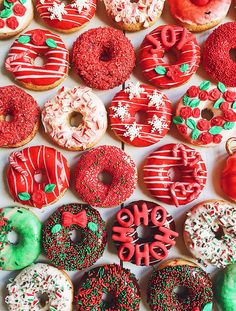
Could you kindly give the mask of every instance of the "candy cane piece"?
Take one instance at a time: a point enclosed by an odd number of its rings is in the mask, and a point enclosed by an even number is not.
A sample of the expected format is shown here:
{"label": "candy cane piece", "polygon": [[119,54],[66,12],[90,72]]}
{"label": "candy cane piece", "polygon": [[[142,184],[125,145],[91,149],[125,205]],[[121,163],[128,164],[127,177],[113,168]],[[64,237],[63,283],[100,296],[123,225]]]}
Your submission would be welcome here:
{"label": "candy cane piece", "polygon": [[178,151],[181,151],[182,155],[182,157],[183,165],[186,166],[188,165],[188,158],[186,149],[184,145],[180,144],[176,144],[173,149],[172,152],[174,157],[177,157],[178,155]]}
{"label": "candy cane piece", "polygon": [[17,54],[13,56],[8,57],[5,62],[5,66],[7,70],[11,72],[15,72],[19,70],[22,67],[20,66],[16,66],[12,65],[12,61],[13,62],[15,61],[23,58],[24,61],[29,61],[31,59],[28,55],[29,51],[24,51],[26,52],[23,52],[19,54]]}
{"label": "candy cane piece", "polygon": [[10,164],[14,170],[15,170],[21,174],[25,176],[28,176],[28,172],[25,170],[18,164],[17,159],[21,160],[22,162],[26,162],[27,160],[21,152],[14,152],[10,155],[9,160]]}
{"label": "candy cane piece", "polygon": [[199,195],[201,192],[201,186],[197,183],[191,183],[193,184],[189,184],[187,187],[187,190],[192,190],[193,188],[193,191],[195,187],[196,191],[193,192],[193,193],[189,198],[190,201],[192,201],[196,199]]}
{"label": "candy cane piece", "polygon": [[176,193],[175,190],[176,192],[176,188],[180,188],[181,191],[183,195],[187,195],[186,194],[185,184],[184,186],[183,184],[179,182],[176,182],[172,184],[170,188],[170,193],[175,205],[177,206],[175,207],[179,207],[179,204]]}
{"label": "candy cane piece", "polygon": [[196,157],[195,158],[195,159],[189,163],[189,166],[192,167],[198,163],[200,160],[201,162],[201,155],[197,152],[195,152],[191,155]]}

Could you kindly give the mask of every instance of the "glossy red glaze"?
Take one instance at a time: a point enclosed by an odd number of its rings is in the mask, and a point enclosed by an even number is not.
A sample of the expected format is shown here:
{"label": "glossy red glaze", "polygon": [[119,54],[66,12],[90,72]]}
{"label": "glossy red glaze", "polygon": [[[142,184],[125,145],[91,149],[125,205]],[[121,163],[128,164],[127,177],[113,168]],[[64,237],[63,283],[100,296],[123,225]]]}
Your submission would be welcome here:
{"label": "glossy red glaze", "polygon": [[227,159],[225,167],[221,175],[221,186],[225,194],[234,201],[236,201],[236,154],[233,154]]}

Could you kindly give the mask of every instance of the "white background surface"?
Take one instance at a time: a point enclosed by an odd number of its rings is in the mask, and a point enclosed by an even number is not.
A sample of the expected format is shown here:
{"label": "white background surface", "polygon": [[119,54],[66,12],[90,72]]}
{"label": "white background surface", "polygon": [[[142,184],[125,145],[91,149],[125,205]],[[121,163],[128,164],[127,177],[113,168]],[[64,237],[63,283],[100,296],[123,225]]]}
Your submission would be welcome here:
{"label": "white background surface", "polygon": [[[219,181],[221,171],[227,156],[224,143],[214,149],[198,148],[204,159],[207,165],[208,173],[208,179],[207,184],[203,192],[197,200],[189,205],[177,208],[160,203],[173,215],[177,225],[177,230],[180,234],[176,246],[172,248],[168,258],[172,258],[178,256],[193,260],[184,245],[182,239],[182,226],[187,210],[197,203],[207,199],[220,199],[225,198],[220,188]],[[142,179],[142,168],[145,157],[151,152],[163,145],[169,143],[176,143],[182,141],[181,137],[177,132],[175,126],[174,125],[168,135],[159,143],[150,147],[140,148],[124,145],[124,150],[132,156],[138,168],[139,174],[139,180],[137,188],[134,194],[126,203],[141,199],[145,199],[158,202],[151,197],[145,189]],[[109,240],[106,249],[102,258],[97,261],[96,265],[107,263],[119,263],[119,259],[116,254],[116,250],[110,238],[111,234],[111,227],[116,213],[120,207],[106,209],[98,208],[107,225]],[[88,29],[100,26],[115,26],[107,16],[103,4],[99,2],[96,16],[86,27],[77,33],[66,35],[61,35],[68,49],[71,50],[72,44],[79,35]],[[9,156],[12,150],[8,149],[1,149],[0,152],[1,177],[0,188],[1,207],[14,206],[14,203],[7,189],[5,174]],[[142,301],[140,310],[149,310],[146,300],[146,284],[151,275],[153,267],[138,267],[134,265],[125,263],[124,266],[132,270],[138,278],[142,293]],[[35,92],[26,90],[37,100],[39,105],[42,107],[46,100],[54,96],[56,92],[62,85],[70,87],[84,83],[71,70],[69,75],[63,83],[55,89],[43,92]],[[203,80],[208,78],[200,66],[197,73],[191,79],[188,83],[179,88],[168,90],[163,92],[171,99],[174,108],[178,100],[192,84],[198,84]],[[33,208],[32,211],[36,213],[43,222],[46,219],[60,206],[66,203],[79,202],[79,199],[73,191],[73,189],[69,189],[66,193],[64,197],[55,204],[39,210]],[[126,34],[131,41],[137,52],[139,46],[147,33],[159,25],[176,22],[170,16],[168,5],[166,3],[163,14],[154,27],[137,33]],[[15,83],[11,75],[7,73],[4,67],[4,61],[11,45],[15,39],[11,39],[0,42],[1,51],[0,56],[0,86],[5,86]],[[0,271],[0,311],[7,310],[4,300],[6,293],[5,287],[10,277],[14,277],[18,272],[12,272]],[[46,136],[42,127],[37,135],[27,146],[42,144],[56,148]],[[121,143],[109,129],[99,144],[115,145],[122,148]],[[108,105],[115,94],[121,87],[107,91],[96,91],[106,106]],[[78,160],[81,153],[75,152],[69,152],[59,149],[68,160],[71,168],[72,176],[74,165]],[[131,78],[132,81],[138,80],[144,83],[148,83],[142,76],[139,65],[137,65]],[[80,279],[84,272],[77,271],[69,274],[75,286],[78,284]],[[46,28],[37,17],[27,29],[42,28]],[[207,31],[197,35],[198,42],[202,45],[211,31]],[[232,6],[227,18],[223,22],[235,20],[235,8]],[[46,258],[41,255],[37,261],[46,262]],[[217,270],[210,266],[207,271],[214,273]]]}

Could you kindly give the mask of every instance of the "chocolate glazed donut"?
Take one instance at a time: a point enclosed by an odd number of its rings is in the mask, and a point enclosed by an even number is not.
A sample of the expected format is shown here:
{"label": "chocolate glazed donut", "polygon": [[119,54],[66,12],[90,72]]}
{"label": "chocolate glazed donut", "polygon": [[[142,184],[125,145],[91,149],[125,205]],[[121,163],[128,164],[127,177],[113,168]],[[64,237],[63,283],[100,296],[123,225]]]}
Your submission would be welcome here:
{"label": "chocolate glazed donut", "polygon": [[[175,223],[173,217],[162,207],[152,202],[139,200],[131,203],[119,211],[116,216],[116,220],[112,228],[113,232],[112,238],[118,250],[118,256],[123,261],[128,261],[134,264],[144,266],[154,265],[168,256],[168,252],[175,243],[174,239],[179,236],[175,229]],[[150,230],[150,235],[146,237],[139,237],[137,229],[142,225]]]}

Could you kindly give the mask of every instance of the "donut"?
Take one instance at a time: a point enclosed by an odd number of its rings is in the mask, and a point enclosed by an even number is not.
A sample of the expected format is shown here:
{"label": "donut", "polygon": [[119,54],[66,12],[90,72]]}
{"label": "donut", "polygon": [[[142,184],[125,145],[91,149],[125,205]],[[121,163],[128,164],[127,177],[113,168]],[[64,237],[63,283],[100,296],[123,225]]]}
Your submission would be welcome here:
{"label": "donut", "polygon": [[229,157],[226,162],[224,168],[221,173],[221,187],[224,192],[232,201],[236,202],[236,188],[235,190],[236,184],[236,178],[235,180],[236,172],[236,156],[235,149],[231,147],[231,144],[236,141],[236,137],[232,137],[227,141],[226,145],[226,149],[229,155]]}
{"label": "donut", "polygon": [[[194,263],[183,259],[173,259],[167,261],[159,266],[157,270],[153,274],[148,284],[147,299],[151,310],[154,311],[172,310],[181,311],[211,311],[213,306],[212,302],[213,298],[212,283],[207,273]],[[181,287],[185,289],[182,295],[175,292],[175,287]]]}
{"label": "donut", "polygon": [[[139,147],[149,146],[158,142],[166,135],[170,128],[172,111],[171,104],[166,95],[160,92],[153,87],[144,85],[140,85],[138,81],[136,84],[130,83],[126,89],[117,93],[109,107],[109,115],[111,128],[121,140],[129,144]],[[146,119],[143,124],[136,122],[136,114],[141,111],[146,113]]]}
{"label": "donut", "polygon": [[59,0],[37,0],[36,4],[36,8],[39,15],[45,24],[50,27],[60,32],[65,33],[71,33],[77,31],[86,25],[92,19],[95,14],[96,10],[96,0],[73,0],[68,2],[68,4],[63,3]]}
{"label": "donut", "polygon": [[[0,209],[0,239],[1,243],[0,248],[0,270],[19,270],[33,263],[38,257],[41,251],[41,223],[36,215],[30,211],[20,207],[12,207],[8,208]],[[8,236],[11,232],[15,232],[18,236],[18,243],[14,244],[10,242]]]}
{"label": "donut", "polygon": [[[118,147],[114,146],[100,146],[83,154],[79,160],[75,169],[75,190],[81,199],[92,206],[101,207],[110,207],[117,206],[122,203],[131,196],[135,189],[137,181],[137,169],[131,157]],[[104,183],[99,180],[99,173],[106,173],[112,177],[111,183]]]}
{"label": "donut", "polygon": [[235,48],[236,44],[236,22],[229,22],[221,25],[213,31],[207,39],[203,47],[202,56],[202,63],[203,67],[212,80],[219,81],[226,85],[228,87],[236,87],[236,65],[234,61],[230,57],[230,50]]}
{"label": "donut", "polygon": [[106,90],[111,89],[124,83],[130,76],[135,64],[135,54],[133,46],[121,31],[110,27],[100,27],[98,28],[90,29],[78,37],[76,41],[74,42],[72,50],[72,67],[76,73],[80,75],[80,76],[89,87],[101,90]]}
{"label": "donut", "polygon": [[[144,183],[152,195],[160,201],[170,205],[175,205],[176,207],[187,204],[198,198],[206,184],[207,174],[206,166],[199,152],[183,144],[168,144],[161,147],[149,155],[146,160],[143,171]],[[173,180],[171,176],[173,170],[177,170],[179,176],[177,180]]]}
{"label": "donut", "polygon": [[218,83],[217,88],[213,88],[209,91],[210,85],[210,81],[204,81],[198,86],[191,86],[177,104],[176,115],[173,119],[173,121],[177,126],[177,128],[182,136],[190,143],[194,145],[211,147],[219,145],[223,141],[231,137],[235,131],[236,111],[236,92],[227,89],[222,83]]}
{"label": "donut", "polygon": [[120,28],[126,31],[130,31],[132,32],[137,31],[153,26],[161,15],[163,10],[165,0],[149,0],[145,1],[139,0],[135,1],[127,0],[104,0],[105,7],[108,14],[117,24]]}
{"label": "donut", "polygon": [[200,263],[206,266],[210,264],[214,265],[220,268],[235,262],[236,258],[236,238],[235,234],[236,226],[236,208],[224,200],[210,200],[199,203],[195,206],[187,213],[187,217],[185,222],[183,235],[186,246],[194,257],[198,259]]}
{"label": "donut", "polygon": [[[128,206],[123,207],[116,215],[116,220],[113,226],[112,231],[113,231],[112,238],[118,250],[118,255],[121,261],[125,261],[130,262],[139,266],[145,266],[154,265],[168,256],[168,252],[173,245],[175,245],[175,238],[179,236],[175,229],[175,223],[171,215],[162,207],[155,203],[141,200],[130,203]],[[146,237],[140,238],[137,230],[139,226],[144,226],[144,230],[146,228],[150,230],[150,234]]]}
{"label": "donut", "polygon": [[[182,27],[174,25],[162,25],[153,30],[151,33],[146,36],[140,47],[139,60],[141,69],[146,79],[152,84],[158,87],[164,88],[166,89],[179,86],[187,82],[196,71],[200,62],[200,48],[196,40],[195,36],[186,29]],[[168,51],[172,51],[177,55],[178,53],[178,58],[175,64],[170,64],[164,60],[164,54]]]}
{"label": "donut", "polygon": [[214,27],[218,24],[224,19],[227,14],[231,4],[231,0],[168,0],[170,9],[172,15],[181,25],[189,30],[194,32],[203,31]]}
{"label": "donut", "polygon": [[[111,264],[109,265],[99,266],[90,270],[91,271],[86,272],[81,281],[79,286],[78,293],[76,297],[76,302],[77,310],[80,311],[96,309],[97,310],[130,311],[134,311],[139,310],[139,306],[141,297],[138,282],[134,274],[131,273],[130,270],[123,268],[116,264]],[[111,293],[113,299],[110,304],[102,299],[103,293]]]}
{"label": "donut", "polygon": [[[45,253],[47,257],[53,265],[60,269],[64,269],[68,271],[80,270],[85,269],[93,265],[103,254],[107,240],[106,235],[105,223],[102,219],[98,211],[88,205],[82,204],[74,203],[64,205],[55,211],[45,223],[44,223],[42,232],[43,246]],[[81,238],[79,242],[73,242],[70,237],[70,232],[74,230],[79,230],[81,234]]]}
{"label": "donut", "polygon": [[[91,148],[102,138],[106,131],[107,127],[107,113],[104,105],[100,99],[90,88],[78,86],[71,89],[63,87],[54,98],[46,102],[42,111],[42,122],[46,132],[54,142],[65,149],[72,150],[83,150]],[[83,117],[82,123],[77,126],[71,125],[71,120],[76,113],[80,113]]]}
{"label": "donut", "polygon": [[[32,310],[68,311],[72,311],[73,295],[73,286],[67,274],[63,271],[61,271],[54,267],[43,263],[37,263],[26,268],[19,273],[12,282],[7,285],[8,295],[5,300],[8,306],[9,311],[23,310],[26,311]],[[47,295],[46,302],[42,294]]]}
{"label": "donut", "polygon": [[39,120],[40,112],[37,103],[32,96],[16,86],[10,85],[11,86],[0,87],[0,147],[13,148],[22,146],[26,144],[32,140],[36,134],[38,130],[39,126]]}
{"label": "donut", "polygon": [[[15,40],[11,47],[7,58],[5,62],[5,67],[14,77],[19,84],[28,89],[38,91],[52,89],[61,83],[67,75],[68,69],[69,54],[64,43],[58,35],[54,34],[47,30],[38,29],[28,31]],[[38,66],[34,65],[35,59],[40,56],[42,56],[47,60],[43,66]]]}
{"label": "donut", "polygon": [[[55,203],[60,197],[62,197],[69,186],[70,171],[65,157],[58,151],[50,147],[44,146],[32,146],[16,152],[11,153],[9,160],[9,164],[6,176],[10,193],[15,201],[25,205],[40,208],[47,205]],[[41,174],[43,180],[37,182],[36,176]]]}
{"label": "donut", "polygon": [[22,0],[24,1],[18,0],[7,0],[5,1],[1,1],[2,4],[0,12],[0,39],[6,39],[16,35],[24,30],[31,22],[33,18],[34,13],[33,4],[31,0]]}
{"label": "donut", "polygon": [[215,287],[214,285],[215,293],[215,298],[220,310],[225,311],[232,311],[235,309],[236,305],[236,264],[232,264],[232,265],[227,266],[225,270],[224,271],[220,271],[217,277],[217,282],[215,282]]}

